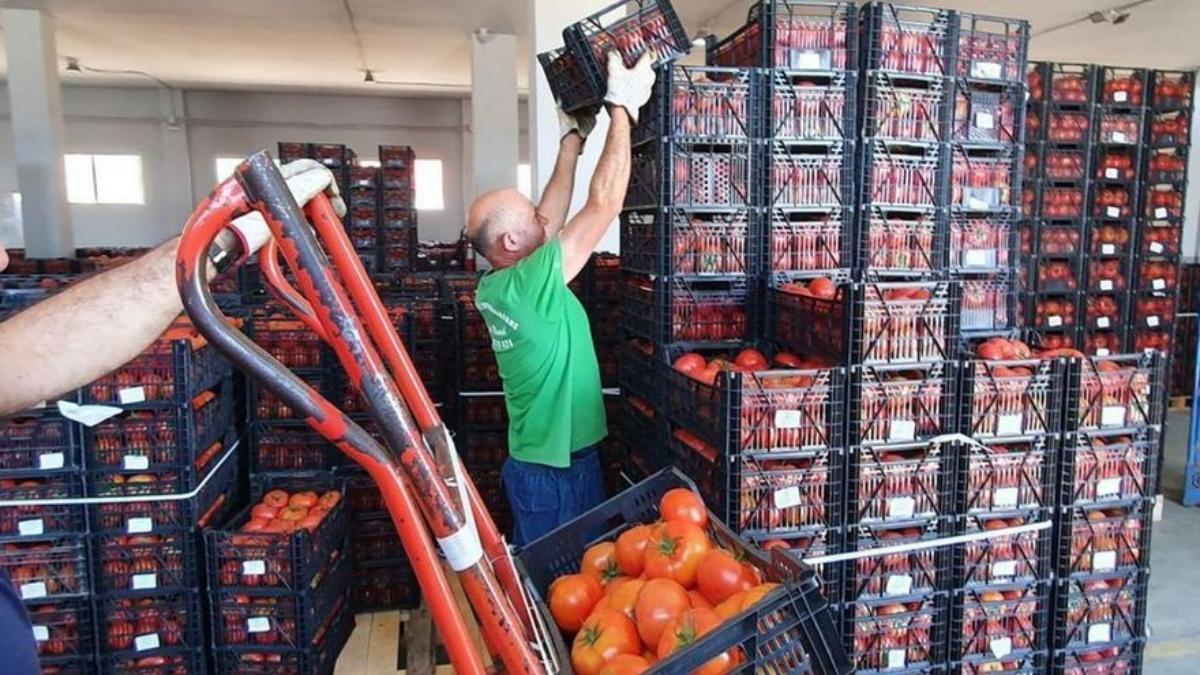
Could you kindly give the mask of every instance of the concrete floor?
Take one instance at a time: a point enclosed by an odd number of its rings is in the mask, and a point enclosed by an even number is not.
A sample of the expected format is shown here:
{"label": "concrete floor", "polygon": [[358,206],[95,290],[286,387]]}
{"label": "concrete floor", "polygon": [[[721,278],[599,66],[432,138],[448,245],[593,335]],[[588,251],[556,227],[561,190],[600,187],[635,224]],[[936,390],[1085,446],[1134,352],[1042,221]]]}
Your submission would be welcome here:
{"label": "concrete floor", "polygon": [[1200,626],[1196,621],[1200,604],[1200,510],[1180,506],[1190,418],[1188,412],[1174,412],[1169,414],[1163,478],[1165,501],[1163,519],[1155,525],[1152,537],[1150,592],[1148,615],[1149,640],[1145,666],[1146,675],[1180,675],[1200,672]]}

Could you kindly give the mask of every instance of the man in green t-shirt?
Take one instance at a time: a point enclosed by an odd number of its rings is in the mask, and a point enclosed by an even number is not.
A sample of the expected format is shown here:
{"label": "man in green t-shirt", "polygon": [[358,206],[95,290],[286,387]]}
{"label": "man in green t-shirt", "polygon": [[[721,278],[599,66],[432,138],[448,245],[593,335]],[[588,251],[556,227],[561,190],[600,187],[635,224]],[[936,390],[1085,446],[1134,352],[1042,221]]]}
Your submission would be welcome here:
{"label": "man in green t-shirt", "polygon": [[482,195],[469,208],[467,232],[477,250],[491,263],[493,270],[481,277],[475,303],[488,327],[503,385],[509,421],[509,457],[502,468],[502,478],[514,517],[513,543],[523,546],[596,505],[604,498],[601,470],[595,446],[608,434],[599,371],[586,312],[567,285],[581,270],[622,207],[631,169],[630,127],[649,98],[655,75],[647,56],[629,70],[615,52],[609,54],[606,106],[612,121],[582,209],[564,225],[573,189],[576,161],[595,117],[563,117],[565,132],[552,176],[537,206],[514,190],[499,190]]}

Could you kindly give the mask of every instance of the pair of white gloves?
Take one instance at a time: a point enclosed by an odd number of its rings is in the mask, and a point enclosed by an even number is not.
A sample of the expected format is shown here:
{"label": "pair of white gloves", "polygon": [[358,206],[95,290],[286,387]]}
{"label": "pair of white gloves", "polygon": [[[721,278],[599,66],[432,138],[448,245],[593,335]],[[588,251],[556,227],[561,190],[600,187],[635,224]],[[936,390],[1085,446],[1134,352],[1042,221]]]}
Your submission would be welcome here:
{"label": "pair of white gloves", "polygon": [[[649,52],[645,53],[632,68],[627,68],[620,53],[614,50],[609,52],[607,58],[607,91],[604,99],[604,103],[625,108],[633,123],[637,123],[640,110],[651,97],[656,75],[653,69],[653,57]],[[584,141],[596,125],[595,113],[584,113],[569,115],[558,109],[562,137],[576,132]]]}

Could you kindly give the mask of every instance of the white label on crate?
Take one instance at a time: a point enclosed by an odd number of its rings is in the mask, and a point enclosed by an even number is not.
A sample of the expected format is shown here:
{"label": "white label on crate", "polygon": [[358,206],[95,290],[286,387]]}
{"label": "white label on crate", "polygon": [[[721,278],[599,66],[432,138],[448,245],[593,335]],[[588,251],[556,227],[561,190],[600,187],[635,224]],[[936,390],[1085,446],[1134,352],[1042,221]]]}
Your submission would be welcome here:
{"label": "white label on crate", "polygon": [[1110,218],[1119,218],[1121,214],[1121,211],[1119,207],[1112,206],[1108,206],[1105,210],[1105,215]]}
{"label": "white label on crate", "polygon": [[149,467],[149,457],[138,455],[125,455],[123,458],[123,466],[125,470],[147,470]]}
{"label": "white label on crate", "polygon": [[264,560],[248,560],[243,562],[242,567],[243,571],[243,575],[252,576],[257,576],[265,574],[266,569]]}
{"label": "white label on crate", "polygon": [[911,593],[912,585],[912,576],[905,574],[896,574],[887,576],[885,592],[886,596],[904,596]]}
{"label": "white label on crate", "polygon": [[1019,492],[1018,488],[1012,487],[1000,488],[995,489],[993,501],[993,508],[1001,509],[1006,508],[1015,508],[1017,505]]}
{"label": "white label on crate", "polygon": [[1106,643],[1111,641],[1111,624],[1106,623],[1089,626],[1087,633],[1087,641],[1089,644],[1098,643]]}
{"label": "white label on crate", "polygon": [[1154,328],[1160,326],[1160,320],[1158,316],[1153,315],[1146,318],[1146,323],[1148,327]]}
{"label": "white label on crate", "polygon": [[1128,137],[1124,132],[1114,131],[1111,135],[1111,142],[1116,143],[1124,143],[1128,142]]}
{"label": "white label on crate", "polygon": [[802,51],[796,54],[797,69],[807,70],[820,69],[824,66],[821,52],[811,51]]}
{"label": "white label on crate", "polygon": [[141,590],[157,588],[157,573],[132,574],[131,581],[131,590]]}
{"label": "white label on crate", "polygon": [[134,645],[135,651],[144,651],[156,649],[160,648],[160,641],[157,633],[153,633],[143,635],[135,636],[134,641]]}
{"label": "white label on crate", "polygon": [[967,198],[967,208],[974,210],[985,210],[991,208],[991,203],[978,197],[972,195]]}
{"label": "white label on crate", "polygon": [[779,429],[796,429],[802,427],[802,416],[800,411],[796,410],[776,410],[774,420],[774,426]]}
{"label": "white label on crate", "polygon": [[1110,319],[1107,317],[1099,317],[1096,321],[1097,327],[1102,329],[1110,327]]}
{"label": "white label on crate", "polygon": [[127,519],[126,530],[128,534],[141,534],[148,533],[153,531],[153,519],[149,517],[136,517]]}
{"label": "white label on crate", "polygon": [[1116,246],[1113,244],[1101,244],[1101,253],[1105,255],[1114,255],[1116,252]]}
{"label": "white label on crate", "polygon": [[1116,568],[1116,551],[1103,551],[1092,554],[1092,569],[1093,573],[1100,573],[1112,571]]}
{"label": "white label on crate", "polygon": [[906,667],[906,650],[902,649],[889,649],[887,653],[887,669],[902,669]]}
{"label": "white label on crate", "polygon": [[1157,207],[1154,212],[1154,217],[1157,219],[1165,219],[1169,217],[1169,212],[1167,208],[1163,207]]}
{"label": "white label on crate", "polygon": [[1101,413],[1101,426],[1106,427],[1119,427],[1125,425],[1126,415],[1126,407],[1117,405],[1109,405],[1103,407]]}
{"label": "white label on crate", "polygon": [[144,402],[146,400],[145,389],[141,386],[135,387],[123,388],[118,391],[118,399],[121,404],[126,405]]}
{"label": "white label on crate", "polygon": [[798,506],[801,502],[800,490],[798,486],[790,486],[775,491],[773,494],[773,501],[775,509],[786,509]]}
{"label": "white label on crate", "polygon": [[1020,435],[1023,430],[1023,413],[1000,414],[997,421],[997,435],[1003,436]]}
{"label": "white label on crate", "polygon": [[270,630],[270,621],[268,617],[250,617],[247,621],[247,632],[252,633],[258,633],[265,632]]}
{"label": "white label on crate", "polygon": [[972,73],[973,77],[991,79],[999,79],[1002,75],[1002,66],[999,62],[987,61],[975,61],[972,65]]}
{"label": "white label on crate", "polygon": [[1057,315],[1052,315],[1047,317],[1047,325],[1050,327],[1058,327],[1062,325],[1062,318]]}
{"label": "white label on crate", "polygon": [[1015,576],[1017,563],[1012,560],[1007,560],[1003,561],[997,561],[992,564],[992,576],[996,578],[1010,578]]}
{"label": "white label on crate", "polygon": [[32,627],[33,629],[33,635],[36,642],[46,642],[49,638],[49,632],[47,626],[36,625]]}
{"label": "white label on crate", "polygon": [[911,497],[896,497],[888,500],[888,517],[895,519],[904,519],[913,517],[915,509],[915,499]]}
{"label": "white label on crate", "polygon": [[1160,254],[1164,252],[1165,248],[1162,243],[1158,242],[1151,242],[1148,246],[1150,253],[1156,254]]}
{"label": "white label on crate", "polygon": [[1113,281],[1110,279],[1101,279],[1099,282],[1099,289],[1102,291],[1109,291],[1113,290]]}
{"label": "white label on crate", "polygon": [[977,129],[986,130],[991,130],[995,128],[995,118],[991,113],[985,112],[977,112],[974,117],[974,125]]}
{"label": "white label on crate", "polygon": [[1012,639],[1006,637],[991,640],[989,647],[994,657],[999,658],[1003,658],[1009,655],[1012,651]]}
{"label": "white label on crate", "polygon": [[990,266],[992,263],[992,251],[989,249],[969,249],[964,252],[963,259],[963,265],[967,267],[979,267]]}
{"label": "white label on crate", "polygon": [[29,600],[43,598],[48,595],[46,583],[41,581],[22,584],[20,587],[20,595],[23,600]]}
{"label": "white label on crate", "polygon": [[1128,92],[1123,90],[1114,91],[1113,97],[1113,101],[1119,103],[1123,103],[1128,101]]}
{"label": "white label on crate", "polygon": [[1117,498],[1120,494],[1123,479],[1119,478],[1100,479],[1097,484],[1097,495],[1100,499]]}
{"label": "white label on crate", "polygon": [[901,442],[912,441],[915,437],[916,425],[914,420],[892,420],[889,432],[889,441],[894,442]]}
{"label": "white label on crate", "polygon": [[1099,348],[1094,351],[1097,356],[1107,356],[1110,354],[1110,350],[1106,348]]}
{"label": "white label on crate", "polygon": [[65,462],[65,458],[64,453],[59,452],[43,454],[39,456],[39,468],[43,470],[51,470],[64,468]]}
{"label": "white label on crate", "polygon": [[1116,168],[1109,167],[1105,169],[1105,178],[1110,179],[1118,179],[1120,176],[1120,171]]}
{"label": "white label on crate", "polygon": [[44,532],[44,523],[42,519],[34,519],[32,520],[26,520],[18,522],[18,532],[20,536],[41,536]]}
{"label": "white label on crate", "polygon": [[1153,279],[1151,285],[1153,290],[1164,290],[1166,287],[1166,283],[1164,279],[1160,278],[1155,278],[1157,279]]}

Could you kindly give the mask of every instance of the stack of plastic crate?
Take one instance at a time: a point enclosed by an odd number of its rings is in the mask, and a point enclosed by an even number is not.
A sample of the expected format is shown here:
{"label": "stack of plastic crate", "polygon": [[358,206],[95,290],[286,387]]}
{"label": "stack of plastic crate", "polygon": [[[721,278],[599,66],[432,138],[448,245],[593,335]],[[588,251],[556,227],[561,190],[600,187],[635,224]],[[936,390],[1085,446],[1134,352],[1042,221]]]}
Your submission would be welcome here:
{"label": "stack of plastic crate", "polygon": [[1165,387],[1162,353],[1151,351],[1138,354],[1115,356],[1090,356],[1069,361],[1067,373],[1067,396],[1058,483],[1054,560],[1054,609],[1052,643],[1055,672],[1140,672],[1145,636],[1145,619],[1153,505],[1158,472]]}
{"label": "stack of plastic crate", "polygon": [[380,228],[380,271],[388,273],[412,270],[417,252],[417,214],[415,200],[415,154],[411,147],[401,146],[381,145],[378,149],[380,165],[379,173],[380,189],[378,205]]}
{"label": "stack of plastic crate", "polygon": [[948,269],[962,284],[961,332],[966,338],[1009,331],[1017,327],[1017,243],[1020,208],[1024,129],[1026,56],[1030,29],[1027,21],[956,12],[954,24],[956,35],[955,63],[945,89],[949,102],[950,197],[947,211]]}
{"label": "stack of plastic crate", "polygon": [[[344,481],[327,473],[268,476],[254,480],[252,498],[256,504],[237,513],[223,527],[206,530],[205,537],[213,673],[290,673],[308,675],[330,673],[354,626],[354,610],[348,592],[351,576]],[[266,525],[266,513],[287,509],[298,515],[309,514],[319,508],[323,515],[312,523],[309,515],[295,521],[299,527],[282,530]]]}
{"label": "stack of plastic crate", "polygon": [[342,222],[347,234],[365,269],[370,273],[380,269],[381,233],[381,224],[379,214],[379,204],[382,198],[380,169],[355,165],[349,169],[349,193],[342,195],[347,207],[347,213]]}
{"label": "stack of plastic crate", "polygon": [[279,161],[285,164],[300,159],[313,159],[328,167],[333,174],[342,195],[347,195],[352,184],[351,177],[351,169],[357,165],[357,154],[345,144],[318,143],[279,142],[277,146]]}
{"label": "stack of plastic crate", "polygon": [[87,506],[90,531],[91,594],[95,604],[97,634],[106,636],[99,646],[105,672],[130,672],[149,657],[189,672],[203,672],[205,660],[201,586],[204,578],[199,529],[218,522],[238,505],[238,459],[232,368],[213,346],[206,343],[183,319],[141,355],[81,390],[84,403],[121,407],[121,414],[82,430],[87,476],[87,496],[104,500]]}

